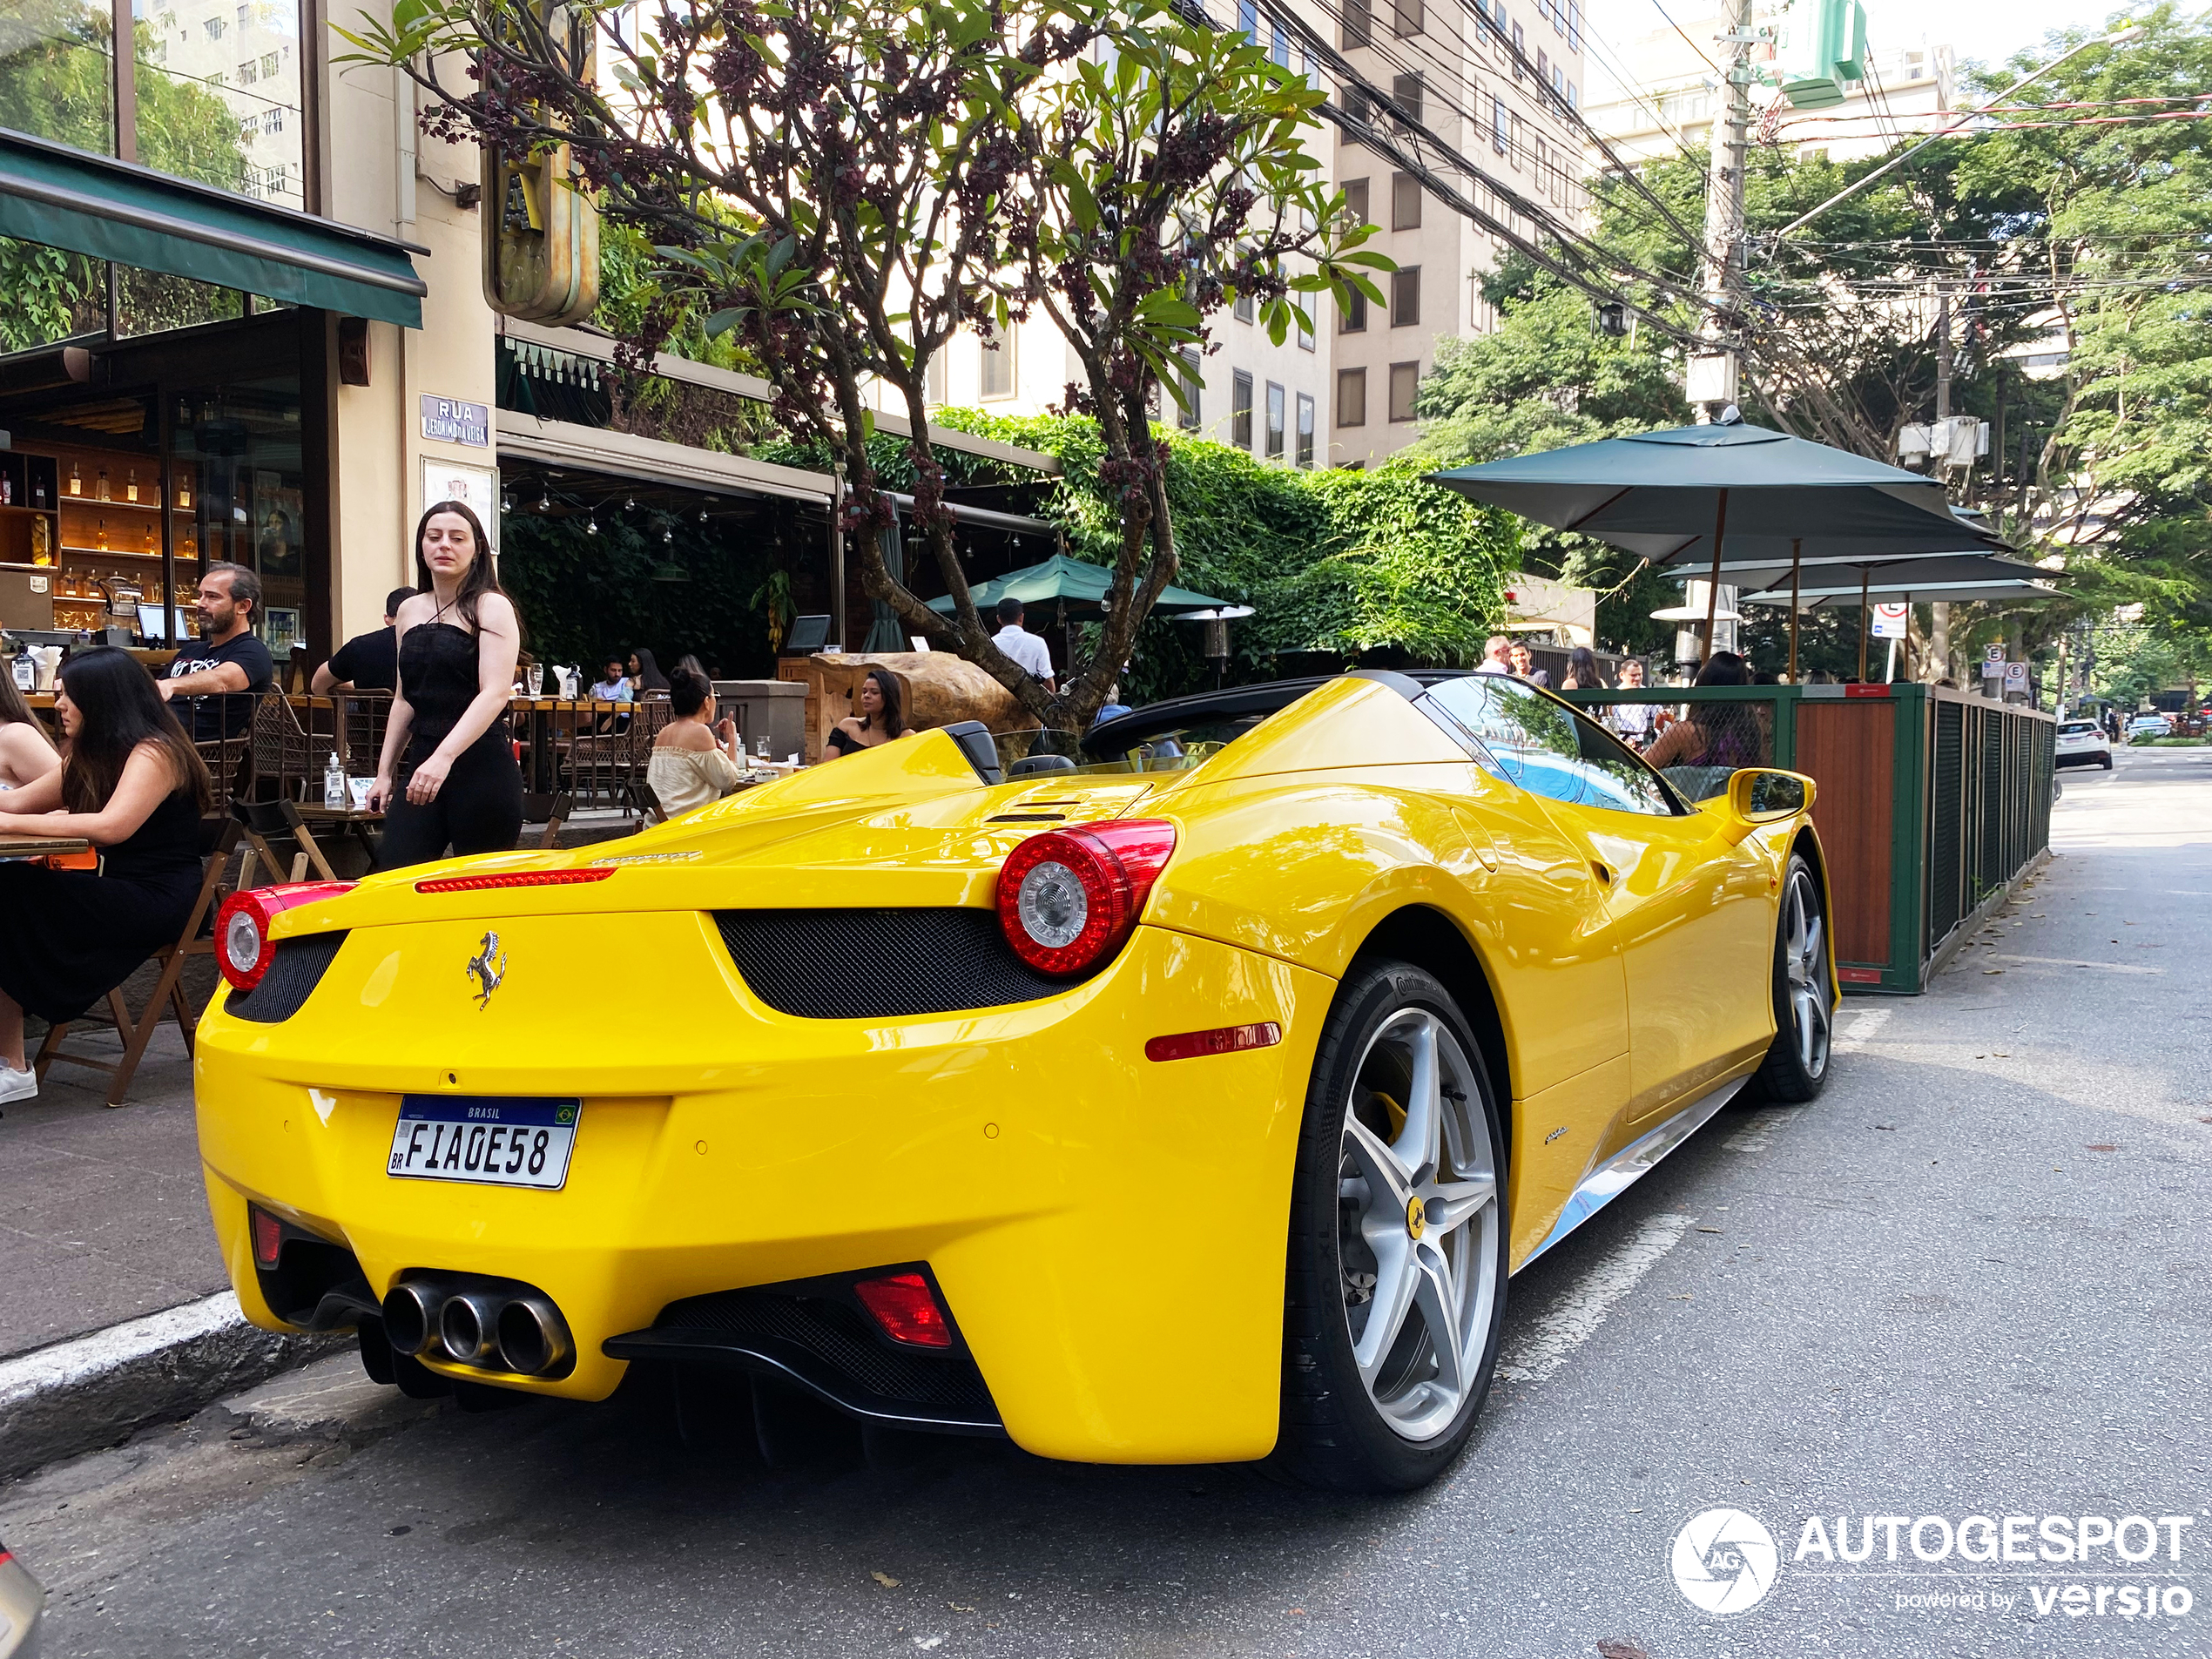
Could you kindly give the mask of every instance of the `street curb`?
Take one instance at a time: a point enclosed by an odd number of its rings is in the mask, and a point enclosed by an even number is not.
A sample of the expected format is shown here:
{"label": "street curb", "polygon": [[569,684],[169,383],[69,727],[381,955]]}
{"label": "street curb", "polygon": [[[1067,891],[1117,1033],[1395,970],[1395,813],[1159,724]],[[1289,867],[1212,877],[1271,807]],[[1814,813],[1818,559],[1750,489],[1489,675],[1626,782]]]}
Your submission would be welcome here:
{"label": "street curb", "polygon": [[46,1464],[118,1442],[151,1424],[187,1417],[224,1396],[326,1355],[344,1343],[343,1337],[280,1334],[260,1330],[244,1320],[235,1294],[226,1291],[0,1361],[0,1480],[12,1479]]}

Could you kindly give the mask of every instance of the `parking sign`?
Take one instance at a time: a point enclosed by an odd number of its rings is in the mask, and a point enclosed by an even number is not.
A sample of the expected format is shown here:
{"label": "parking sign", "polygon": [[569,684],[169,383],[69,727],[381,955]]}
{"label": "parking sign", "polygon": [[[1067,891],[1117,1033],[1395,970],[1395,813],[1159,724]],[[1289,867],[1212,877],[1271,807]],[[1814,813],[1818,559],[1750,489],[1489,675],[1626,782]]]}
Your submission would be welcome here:
{"label": "parking sign", "polygon": [[1910,606],[1908,603],[1883,603],[1873,606],[1870,631],[1871,637],[1878,638],[1903,638],[1907,637]]}

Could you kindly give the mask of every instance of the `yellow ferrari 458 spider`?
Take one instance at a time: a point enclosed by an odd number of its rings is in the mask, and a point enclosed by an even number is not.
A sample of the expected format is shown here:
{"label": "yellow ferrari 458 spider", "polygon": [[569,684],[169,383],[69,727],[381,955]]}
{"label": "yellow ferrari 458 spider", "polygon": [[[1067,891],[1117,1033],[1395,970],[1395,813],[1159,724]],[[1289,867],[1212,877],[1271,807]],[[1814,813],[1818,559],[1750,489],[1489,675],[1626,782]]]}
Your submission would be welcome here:
{"label": "yellow ferrari 458 spider", "polygon": [[1809,779],[1744,771],[1698,806],[1564,701],[1504,676],[1369,672],[1184,698],[1115,718],[1077,742],[950,727],[835,760],[610,845],[460,860],[362,880],[240,893],[219,918],[226,990],[200,1026],[195,1081],[212,1217],[244,1308],[270,1328],[356,1329],[371,1374],[410,1389],[605,1398],[626,1374],[745,1376],[766,1442],[777,1412],[832,1406],[874,1426],[999,1435],[1052,1458],[1140,1463],[1276,1458],[1318,1485],[1405,1489],[1435,1477],[1467,1439],[1492,1373],[1510,1275],[1585,1220],[1746,1086],[1773,1100],[1808,1100],[1824,1080],[1835,992]]}

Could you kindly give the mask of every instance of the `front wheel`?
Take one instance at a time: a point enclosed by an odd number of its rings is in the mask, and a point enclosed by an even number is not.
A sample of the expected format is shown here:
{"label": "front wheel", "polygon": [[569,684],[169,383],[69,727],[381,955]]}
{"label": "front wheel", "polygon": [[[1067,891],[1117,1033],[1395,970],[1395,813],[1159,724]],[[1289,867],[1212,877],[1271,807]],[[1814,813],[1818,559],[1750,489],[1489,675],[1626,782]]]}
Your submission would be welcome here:
{"label": "front wheel", "polygon": [[1294,1176],[1288,1257],[1285,1386],[1278,1462],[1305,1483],[1344,1491],[1411,1491],[1437,1478],[1467,1444],[1492,1377],[1505,1305],[1507,1255],[1501,1113],[1472,1034],[1449,993],[1431,975],[1406,963],[1381,962],[1356,970],[1339,990],[1316,1058]]}
{"label": "front wheel", "polygon": [[1776,1036],[1754,1080],[1757,1095],[1769,1102],[1785,1104],[1809,1102],[1819,1094],[1827,1077],[1831,1051],[1833,995],[1821,887],[1807,860],[1792,853],[1784,877],[1777,922],[1773,981]]}

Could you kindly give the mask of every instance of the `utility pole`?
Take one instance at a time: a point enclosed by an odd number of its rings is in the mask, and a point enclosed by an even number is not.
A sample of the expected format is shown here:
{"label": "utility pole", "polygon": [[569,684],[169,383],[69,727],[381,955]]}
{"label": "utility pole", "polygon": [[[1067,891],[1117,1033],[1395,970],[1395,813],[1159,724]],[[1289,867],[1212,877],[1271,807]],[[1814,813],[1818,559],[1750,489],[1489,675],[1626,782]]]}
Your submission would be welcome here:
{"label": "utility pole", "polygon": [[[1937,284],[1937,354],[1936,421],[1940,423],[1950,417],[1952,383],[1954,364],[1951,336],[1949,293],[1947,287],[1939,279]],[[1932,603],[1931,656],[1935,669],[1934,678],[1941,679],[1951,676],[1950,630],[1950,607],[1946,602]]]}
{"label": "utility pole", "polygon": [[1735,310],[1743,263],[1745,163],[1750,120],[1750,52],[1756,38],[1750,26],[1750,0],[1722,0],[1725,32],[1716,38],[1726,48],[1724,105],[1710,129],[1710,154],[1700,280],[1706,308],[1698,330],[1707,347],[1689,361],[1687,393],[1701,425],[1712,420],[1714,407],[1737,400],[1738,355],[1722,314]]}

